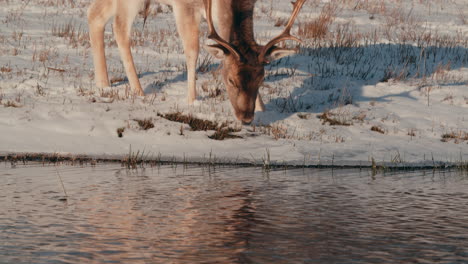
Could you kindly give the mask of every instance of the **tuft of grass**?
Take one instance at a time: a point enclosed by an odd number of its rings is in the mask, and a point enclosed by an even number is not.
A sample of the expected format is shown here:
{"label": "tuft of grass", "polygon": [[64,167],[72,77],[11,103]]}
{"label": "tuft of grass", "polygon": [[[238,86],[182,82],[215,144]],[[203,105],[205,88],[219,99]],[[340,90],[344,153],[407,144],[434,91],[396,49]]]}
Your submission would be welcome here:
{"label": "tuft of grass", "polygon": [[267,172],[269,172],[271,169],[271,158],[270,149],[268,148],[266,148],[265,153],[265,157],[262,158],[263,164],[263,169]]}
{"label": "tuft of grass", "polygon": [[56,169],[56,173],[59,180],[61,184],[62,188],[63,191],[65,196],[64,197],[59,199],[61,201],[67,201],[68,199],[68,195],[65,188],[62,178],[57,168]]}
{"label": "tuft of grass", "polygon": [[114,77],[110,79],[110,84],[114,84],[123,82],[127,82],[128,80],[126,78],[122,77]]}
{"label": "tuft of grass", "polygon": [[336,5],[329,4],[324,6],[318,18],[312,21],[299,24],[298,30],[298,34],[301,38],[312,39],[323,39],[329,33],[329,28],[335,19],[338,12],[338,6]]}
{"label": "tuft of grass", "polygon": [[14,101],[8,100],[7,102],[3,104],[5,106],[3,107],[8,107],[19,108],[22,106]]}
{"label": "tuft of grass", "polygon": [[377,132],[383,134],[385,134],[385,132],[381,127],[377,126],[372,126],[371,129],[371,131]]}
{"label": "tuft of grass", "polygon": [[148,118],[149,119],[134,119],[134,121],[136,121],[140,127],[141,130],[148,130],[155,127],[153,122],[152,120]]}
{"label": "tuft of grass", "polygon": [[397,150],[396,154],[394,155],[396,156],[392,156],[391,161],[391,163],[398,164],[405,163],[405,162],[402,158],[399,151]]}
{"label": "tuft of grass", "polygon": [[205,73],[209,71],[210,70],[210,66],[213,64],[213,60],[212,56],[205,55],[205,56],[201,58],[198,62],[198,64],[197,71],[200,73]]}
{"label": "tuft of grass", "polygon": [[[192,115],[185,115],[180,112],[171,113],[163,114],[158,113],[158,116],[170,121],[182,123],[189,125],[192,131],[202,131],[215,130],[215,133],[208,138],[218,140],[232,139],[237,138],[242,138],[241,136],[233,135],[232,132],[238,132],[242,129],[229,127],[227,123],[219,123],[208,120],[205,120],[193,117]],[[181,135],[183,135],[183,130],[181,127]]]}
{"label": "tuft of grass", "polygon": [[171,121],[187,124],[189,125],[192,131],[198,131],[217,130],[220,128],[218,127],[223,127],[227,126],[225,123],[221,124],[212,121],[196,118],[191,115],[185,115],[180,112],[174,112],[176,113],[172,113],[162,114],[158,113],[158,116],[168,120]]}
{"label": "tuft of grass", "polygon": [[329,111],[325,111],[325,112],[317,116],[318,118],[322,120],[324,126],[327,123],[332,126],[348,126],[352,125],[352,123],[344,119],[339,117],[340,116]]}
{"label": "tuft of grass", "polygon": [[271,133],[273,137],[275,140],[282,139],[286,139],[289,137],[293,137],[288,135],[288,128],[285,126],[281,124],[275,124],[271,126],[270,127]]}
{"label": "tuft of grass", "polygon": [[298,113],[297,116],[301,119],[307,120],[309,119],[311,114],[307,113]]}
{"label": "tuft of grass", "polygon": [[295,137],[295,129],[292,131],[288,130],[288,126],[281,122],[279,122],[269,125],[252,126],[253,130],[253,132],[258,132],[265,135],[272,136],[275,140],[284,139],[296,139],[299,137]]}
{"label": "tuft of grass", "polygon": [[52,36],[61,38],[66,39],[71,46],[75,48],[80,46],[87,47],[89,46],[89,35],[85,29],[81,27],[81,24],[77,29],[75,21],[70,21],[60,25],[53,25],[51,30]]}
{"label": "tuft of grass", "polygon": [[122,127],[118,128],[116,132],[117,132],[118,137],[121,138],[123,137],[123,132],[125,131],[125,127]]}
{"label": "tuft of grass", "polygon": [[457,144],[462,142],[464,141],[468,141],[468,132],[460,131],[455,132],[451,131],[453,132],[447,133],[442,135],[442,137],[441,141],[444,142],[448,142],[452,140]]}
{"label": "tuft of grass", "polygon": [[277,105],[278,109],[281,113],[294,113],[298,112],[302,109],[304,104],[300,98],[295,98],[290,92],[289,95],[285,98],[278,99],[275,103]]}
{"label": "tuft of grass", "polygon": [[145,152],[144,150],[140,152],[139,149],[136,153],[132,151],[131,145],[130,148],[128,156],[124,158],[120,161],[122,166],[127,168],[128,169],[137,169],[137,168],[139,164],[142,168],[144,165],[146,161],[147,163],[148,158],[148,154],[147,153],[145,157]]}
{"label": "tuft of grass", "polygon": [[9,66],[3,66],[0,68],[0,72],[5,73],[10,73],[12,70],[13,69]]}
{"label": "tuft of grass", "polygon": [[216,131],[213,135],[209,136],[210,139],[217,140],[234,139],[238,139],[243,138],[243,137],[236,135],[231,134],[231,129],[227,128],[229,129],[221,129]]}

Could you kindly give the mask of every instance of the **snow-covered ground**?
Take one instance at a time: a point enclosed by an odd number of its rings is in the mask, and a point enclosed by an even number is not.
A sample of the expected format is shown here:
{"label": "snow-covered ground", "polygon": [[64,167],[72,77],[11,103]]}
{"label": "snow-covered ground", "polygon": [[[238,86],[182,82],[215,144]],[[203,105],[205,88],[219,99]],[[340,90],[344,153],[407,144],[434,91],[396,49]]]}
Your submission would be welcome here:
{"label": "snow-covered ground", "polygon": [[[266,112],[257,112],[254,125],[243,126],[235,120],[225,90],[216,72],[219,63],[202,50],[197,85],[199,96],[196,106],[188,106],[184,56],[179,38],[175,32],[175,22],[170,8],[155,3],[145,28],[141,15],[135,22],[133,35],[134,43],[133,52],[146,97],[134,97],[129,91],[110,25],[105,33],[109,71],[114,86],[107,89],[94,88],[92,57],[87,34],[86,11],[91,0],[46,0],[8,1],[2,0],[0,7],[0,155],[15,153],[56,153],[61,154],[123,157],[131,151],[143,151],[151,157],[160,156],[167,159],[206,160],[257,163],[269,162],[292,164],[368,164],[372,160],[394,164],[432,164],[433,160],[443,162],[468,161],[468,6],[465,0],[432,1],[388,0],[369,1],[357,0],[308,0],[298,18],[293,32],[305,41],[299,54],[267,66],[267,76],[261,91],[267,108]],[[290,1],[258,0],[255,12],[255,30],[258,41],[263,44],[280,31],[291,10]],[[232,133],[241,138],[219,140],[209,139],[215,131],[191,131],[188,125],[164,119],[161,115],[175,112],[228,125],[240,131]],[[142,129],[136,120],[146,120],[154,124],[154,128]],[[202,23],[201,43],[206,42],[206,24]]]}

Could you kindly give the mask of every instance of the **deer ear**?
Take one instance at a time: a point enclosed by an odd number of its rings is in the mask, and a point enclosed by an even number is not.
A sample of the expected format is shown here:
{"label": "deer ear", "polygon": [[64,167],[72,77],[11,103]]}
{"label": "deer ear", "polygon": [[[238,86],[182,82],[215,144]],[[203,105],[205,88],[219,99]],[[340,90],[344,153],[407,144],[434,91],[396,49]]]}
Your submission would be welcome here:
{"label": "deer ear", "polygon": [[290,49],[274,47],[268,51],[265,57],[267,63],[280,59],[284,57],[293,55],[297,53],[298,51],[298,49]]}
{"label": "deer ear", "polygon": [[204,47],[206,51],[216,58],[220,59],[224,59],[229,52],[225,48],[218,44],[215,44],[211,45],[205,45]]}

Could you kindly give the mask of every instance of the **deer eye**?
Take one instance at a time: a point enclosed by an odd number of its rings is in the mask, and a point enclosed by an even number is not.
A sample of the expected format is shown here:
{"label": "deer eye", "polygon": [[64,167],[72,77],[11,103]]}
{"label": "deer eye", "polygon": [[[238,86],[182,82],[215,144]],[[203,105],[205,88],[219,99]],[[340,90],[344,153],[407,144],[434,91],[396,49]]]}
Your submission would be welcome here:
{"label": "deer eye", "polygon": [[230,85],[235,86],[236,86],[234,82],[230,77],[228,80],[228,81]]}

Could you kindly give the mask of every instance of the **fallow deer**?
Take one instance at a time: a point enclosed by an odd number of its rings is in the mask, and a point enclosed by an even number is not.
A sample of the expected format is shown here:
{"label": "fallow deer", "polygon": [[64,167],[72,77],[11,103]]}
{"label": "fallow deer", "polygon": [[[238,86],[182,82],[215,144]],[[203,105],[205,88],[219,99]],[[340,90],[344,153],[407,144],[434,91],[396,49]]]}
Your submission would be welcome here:
{"label": "fallow deer", "polygon": [[[264,79],[264,66],[274,60],[296,53],[297,49],[290,49],[280,48],[274,45],[285,40],[301,41],[299,39],[291,35],[290,31],[299,12],[306,0],[297,0],[294,4],[294,9],[283,32],[264,46],[257,44],[254,37],[253,28],[253,13],[256,0],[216,0],[213,5],[211,0],[154,0],[172,6],[175,14],[177,29],[182,39],[186,59],[188,82],[188,101],[191,105],[196,98],[196,67],[199,51],[199,24],[203,15],[207,19],[209,31],[209,38],[217,43],[205,47],[214,56],[222,60],[222,77],[237,119],[247,124],[253,121],[255,109],[263,111],[264,105],[258,91]],[[114,16],[114,31],[119,50],[130,85],[138,95],[145,95],[139,81],[131,52],[130,32],[134,19],[142,7],[148,8],[149,0],[94,0],[88,11],[88,18],[92,50],[95,69],[95,79],[97,87],[108,87],[109,83],[104,48],[104,28],[108,21]],[[215,29],[212,14],[213,10],[219,33]]]}

